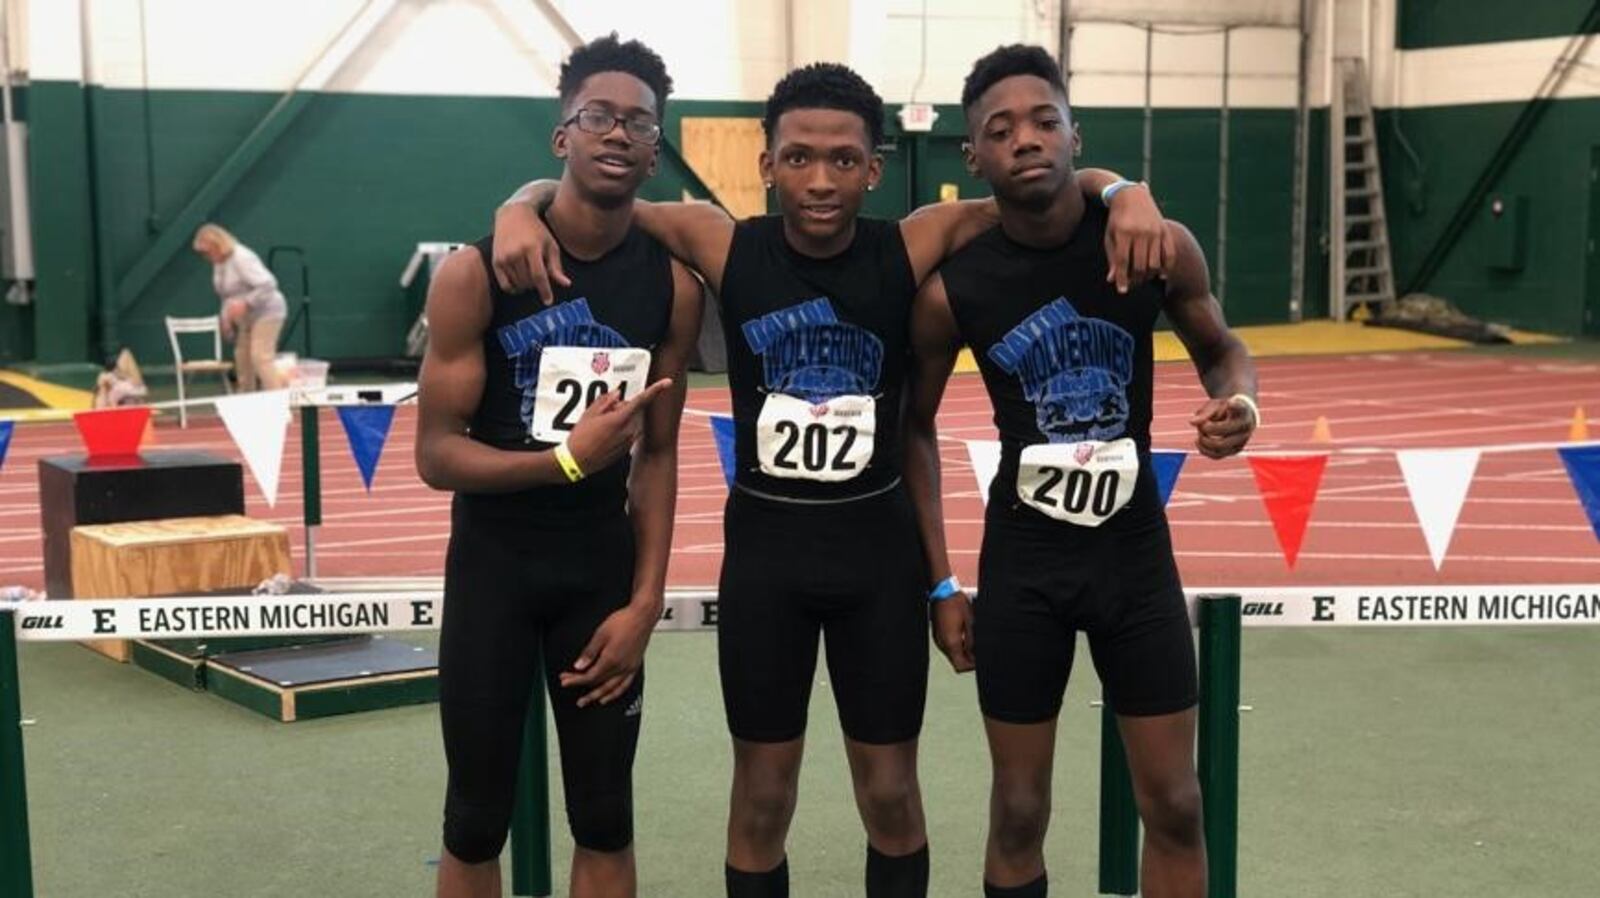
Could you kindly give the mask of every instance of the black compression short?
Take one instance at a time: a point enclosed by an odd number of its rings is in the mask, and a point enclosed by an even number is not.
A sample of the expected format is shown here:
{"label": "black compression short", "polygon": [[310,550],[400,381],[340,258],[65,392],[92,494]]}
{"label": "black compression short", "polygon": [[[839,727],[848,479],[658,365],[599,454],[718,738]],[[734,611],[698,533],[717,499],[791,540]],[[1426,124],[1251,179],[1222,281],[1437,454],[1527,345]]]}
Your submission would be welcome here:
{"label": "black compression short", "polygon": [[992,506],[987,518],[980,562],[979,595],[974,607],[975,653],[980,704],[985,716],[1008,723],[1037,723],[1053,718],[1059,711],[1073,661],[1077,631],[1085,632],[1108,705],[1120,715],[1149,716],[1178,712],[1195,705],[1198,695],[1193,637],[1164,514],[1159,509],[1140,514],[1138,520],[1119,520],[1097,529],[1050,522],[1030,510],[996,510]]}
{"label": "black compression short", "polygon": [[829,677],[845,735],[858,742],[889,745],[917,737],[923,718],[928,672],[927,569],[910,504],[902,488],[875,496],[838,504],[810,505],[764,499],[734,488],[725,509],[725,546],[718,611],[719,668],[729,730],[738,739],[760,742],[790,741],[804,734],[811,687],[816,674],[819,635],[825,637]]}

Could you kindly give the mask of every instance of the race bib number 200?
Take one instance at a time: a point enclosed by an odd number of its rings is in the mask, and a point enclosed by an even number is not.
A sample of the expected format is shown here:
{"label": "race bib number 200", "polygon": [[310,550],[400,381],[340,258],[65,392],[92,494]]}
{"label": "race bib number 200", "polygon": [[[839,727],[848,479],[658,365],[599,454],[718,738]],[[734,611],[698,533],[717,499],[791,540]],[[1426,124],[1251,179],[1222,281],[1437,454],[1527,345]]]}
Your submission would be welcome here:
{"label": "race bib number 200", "polygon": [[1138,477],[1139,461],[1136,446],[1131,439],[1124,438],[1109,442],[1090,441],[1031,445],[1022,449],[1017,478],[1017,495],[1026,504],[1053,518],[1081,526],[1096,527],[1108,520],[1124,507],[1132,497]]}
{"label": "race bib number 200", "polygon": [[530,433],[534,439],[548,443],[564,443],[586,409],[609,392],[616,391],[623,400],[639,395],[646,385],[651,362],[650,350],[639,348],[619,348],[605,349],[555,346],[542,349]]}
{"label": "race bib number 200", "polygon": [[847,395],[816,403],[781,393],[772,393],[765,399],[757,424],[757,445],[760,468],[766,474],[779,478],[824,481],[843,481],[859,476],[873,456],[875,428],[875,400],[871,396]]}

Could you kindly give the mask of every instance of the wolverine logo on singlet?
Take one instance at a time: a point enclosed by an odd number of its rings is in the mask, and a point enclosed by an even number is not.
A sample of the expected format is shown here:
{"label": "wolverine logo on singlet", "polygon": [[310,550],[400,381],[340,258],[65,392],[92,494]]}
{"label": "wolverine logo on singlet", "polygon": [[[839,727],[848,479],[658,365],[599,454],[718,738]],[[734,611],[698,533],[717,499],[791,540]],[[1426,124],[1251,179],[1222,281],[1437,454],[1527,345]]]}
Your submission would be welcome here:
{"label": "wolverine logo on singlet", "polygon": [[1127,504],[1135,486],[1139,463],[1135,444],[1125,436],[1129,414],[1126,390],[1133,373],[1134,340],[1130,334],[1111,322],[1084,317],[1062,296],[1035,312],[988,349],[987,356],[1004,371],[1019,378],[1024,396],[1034,405],[1038,430],[1047,442],[1023,447],[1019,461],[1017,495],[1026,503],[1049,516],[1083,526],[1099,526]]}
{"label": "wolverine logo on singlet", "polygon": [[1028,317],[988,350],[988,355],[1002,370],[1019,378],[1025,397],[1034,403],[1039,431],[1051,442],[1113,439],[1125,433],[1129,410],[1125,392],[1133,373],[1134,338],[1115,324],[1098,319],[1081,317],[1065,298],[1058,298]]}
{"label": "wolverine logo on singlet", "polygon": [[643,390],[650,366],[650,351],[629,347],[624,335],[595,319],[585,298],[549,307],[499,329],[495,333],[513,371],[513,382],[522,392],[520,415],[532,438],[548,443],[564,442],[585,409],[611,390],[617,390],[624,399]]}
{"label": "wolverine logo on singlet", "polygon": [[864,328],[839,320],[828,298],[817,298],[747,321],[741,328],[751,352],[762,357],[764,385],[768,392],[757,425],[757,450],[762,471],[773,477],[827,481],[846,481],[860,474],[872,456],[875,431],[875,394],[881,375],[884,351],[880,338]]}

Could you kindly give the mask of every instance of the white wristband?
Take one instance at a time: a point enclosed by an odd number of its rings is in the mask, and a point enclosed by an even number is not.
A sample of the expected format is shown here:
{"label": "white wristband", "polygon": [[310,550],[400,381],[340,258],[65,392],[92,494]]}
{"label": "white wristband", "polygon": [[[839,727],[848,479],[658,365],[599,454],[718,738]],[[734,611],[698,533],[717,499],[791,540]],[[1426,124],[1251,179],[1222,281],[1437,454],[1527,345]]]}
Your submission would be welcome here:
{"label": "white wristband", "polygon": [[1252,418],[1252,425],[1258,428],[1261,424],[1261,416],[1259,406],[1256,400],[1246,393],[1237,393],[1229,398],[1229,404],[1237,404],[1245,406],[1250,410]]}
{"label": "white wristband", "polygon": [[1103,206],[1109,208],[1112,199],[1123,190],[1135,186],[1142,186],[1142,182],[1137,182],[1124,179],[1119,179],[1104,187],[1099,195]]}

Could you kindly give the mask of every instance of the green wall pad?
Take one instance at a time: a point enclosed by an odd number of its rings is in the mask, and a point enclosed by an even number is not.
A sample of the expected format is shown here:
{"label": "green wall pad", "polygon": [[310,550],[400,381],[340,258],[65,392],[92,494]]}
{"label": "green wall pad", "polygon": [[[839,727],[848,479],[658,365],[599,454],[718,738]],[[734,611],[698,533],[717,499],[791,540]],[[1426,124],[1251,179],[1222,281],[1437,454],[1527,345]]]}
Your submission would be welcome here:
{"label": "green wall pad", "polygon": [[[1524,330],[1569,335],[1584,333],[1586,292],[1585,277],[1589,240],[1600,240],[1600,232],[1588,230],[1593,210],[1600,201],[1600,183],[1591,176],[1600,139],[1600,98],[1574,98],[1553,102],[1493,187],[1422,292],[1449,300],[1470,316]],[[1377,120],[1395,273],[1402,289],[1422,264],[1521,109],[1521,102],[1380,110]],[[1503,204],[1503,215],[1495,217],[1492,204],[1497,197]],[[1423,164],[1421,170],[1411,163],[1408,148]]]}
{"label": "green wall pad", "polygon": [[1513,3],[1506,0],[1399,0],[1397,14],[1398,45],[1402,49],[1418,49],[1569,36],[1579,27],[1589,4],[1586,0],[1519,0]]}
{"label": "green wall pad", "polygon": [[437,654],[427,648],[375,636],[366,640],[222,654],[207,659],[207,689],[219,696],[283,722],[437,701]]}

